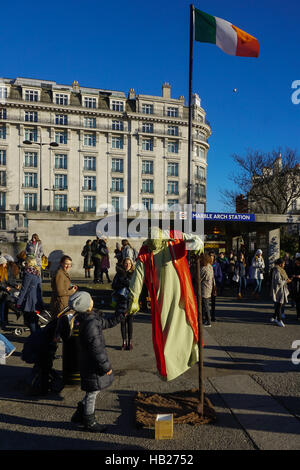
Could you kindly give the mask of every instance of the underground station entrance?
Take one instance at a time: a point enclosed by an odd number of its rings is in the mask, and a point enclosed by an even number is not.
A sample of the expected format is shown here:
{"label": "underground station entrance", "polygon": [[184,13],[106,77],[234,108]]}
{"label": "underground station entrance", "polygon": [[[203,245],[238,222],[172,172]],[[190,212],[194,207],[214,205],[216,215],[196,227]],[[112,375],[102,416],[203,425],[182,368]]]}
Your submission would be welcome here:
{"label": "underground station entrance", "polygon": [[217,254],[222,251],[228,253],[232,250],[235,253],[242,251],[249,255],[254,253],[259,248],[262,250],[267,269],[272,266],[274,262],[280,255],[280,227],[293,224],[300,228],[300,216],[283,215],[273,214],[239,214],[217,213],[203,213],[205,240],[205,251],[213,251]]}

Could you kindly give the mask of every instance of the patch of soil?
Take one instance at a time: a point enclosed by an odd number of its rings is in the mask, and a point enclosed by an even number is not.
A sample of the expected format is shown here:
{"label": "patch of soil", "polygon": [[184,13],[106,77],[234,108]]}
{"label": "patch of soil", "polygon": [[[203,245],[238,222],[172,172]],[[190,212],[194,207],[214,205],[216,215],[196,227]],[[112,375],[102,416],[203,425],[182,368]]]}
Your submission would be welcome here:
{"label": "patch of soil", "polygon": [[196,425],[207,424],[216,421],[216,413],[212,404],[208,398],[204,396],[203,416],[198,413],[197,408],[199,401],[199,393],[198,388],[186,391],[181,391],[173,393],[161,394],[146,392],[137,392],[134,402],[136,409],[136,425],[139,427],[155,427],[156,414],[173,414],[173,422],[179,424],[187,424]]}

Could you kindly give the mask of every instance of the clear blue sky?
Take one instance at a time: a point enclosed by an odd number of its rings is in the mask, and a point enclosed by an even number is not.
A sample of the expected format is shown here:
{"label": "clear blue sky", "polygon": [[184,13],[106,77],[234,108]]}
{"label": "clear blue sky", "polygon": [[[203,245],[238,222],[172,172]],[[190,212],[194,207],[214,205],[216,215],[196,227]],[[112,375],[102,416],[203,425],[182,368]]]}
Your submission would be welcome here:
{"label": "clear blue sky", "polygon": [[[0,77],[13,78],[18,76],[52,80],[65,84],[72,84],[73,80],[78,80],[80,85],[127,92],[133,87],[137,93],[161,95],[161,84],[166,81],[172,85],[172,97],[177,98],[182,94],[188,99],[189,17],[189,5],[193,3],[196,8],[225,19],[256,37],[260,43],[260,55],[259,59],[234,57],[227,55],[214,45],[194,43],[194,76],[193,91],[199,94],[212,127],[212,136],[209,141],[207,192],[209,211],[224,211],[219,192],[220,188],[231,188],[232,184],[228,178],[234,169],[231,157],[233,153],[245,154],[248,148],[267,151],[280,147],[290,147],[299,151],[300,106],[292,103],[292,82],[300,79],[300,3],[296,0],[283,1],[279,0],[206,0],[191,2],[187,0],[153,0],[147,3],[136,0],[117,0],[113,2],[94,0],[77,1],[27,2],[17,0],[1,4],[1,60]],[[238,92],[233,94],[233,88],[237,88]]]}

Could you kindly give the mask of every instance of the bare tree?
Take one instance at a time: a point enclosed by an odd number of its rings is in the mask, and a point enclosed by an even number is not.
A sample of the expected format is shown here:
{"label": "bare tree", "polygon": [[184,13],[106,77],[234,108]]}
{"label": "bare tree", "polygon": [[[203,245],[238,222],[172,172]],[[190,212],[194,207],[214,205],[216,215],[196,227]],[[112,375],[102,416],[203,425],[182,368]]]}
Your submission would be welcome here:
{"label": "bare tree", "polygon": [[234,154],[232,157],[237,167],[237,171],[230,176],[230,180],[235,184],[236,190],[221,189],[222,202],[228,207],[235,207],[236,196],[243,194],[248,198],[248,206],[250,211],[261,213],[286,213],[291,206],[293,200],[300,198],[300,172],[299,157],[295,151],[287,148],[283,154],[279,148],[269,153],[264,153],[257,151],[249,150],[245,156],[242,156]]}

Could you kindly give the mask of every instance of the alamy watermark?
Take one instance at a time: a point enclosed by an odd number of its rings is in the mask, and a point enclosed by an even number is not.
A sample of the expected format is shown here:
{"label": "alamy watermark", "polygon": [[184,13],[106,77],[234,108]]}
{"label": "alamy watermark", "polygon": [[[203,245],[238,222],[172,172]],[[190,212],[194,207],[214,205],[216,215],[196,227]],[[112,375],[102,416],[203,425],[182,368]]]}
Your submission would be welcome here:
{"label": "alamy watermark", "polygon": [[291,360],[292,358],[292,363],[295,365],[299,365],[300,363],[300,340],[294,340],[291,347],[292,349],[296,349],[295,350],[292,354]]}
{"label": "alamy watermark", "polygon": [[300,104],[300,80],[294,80],[292,83],[291,88],[296,90],[292,93],[291,98],[292,103],[296,105],[299,104]]}
{"label": "alamy watermark", "polygon": [[[204,219],[194,219],[192,214],[203,211],[203,204],[196,204],[194,212],[191,204],[175,204],[170,207],[163,205],[153,204],[150,210],[146,210],[143,206],[126,209],[121,208],[117,210],[113,206],[107,207],[107,205],[98,206],[96,214],[102,217],[98,222],[96,228],[96,234],[98,237],[115,238],[133,238],[146,239],[149,237],[156,238],[159,228],[162,238],[170,238],[170,227],[173,230],[172,235],[176,234],[174,238],[182,238],[182,232],[191,236],[195,235],[204,240]],[[189,249],[193,250],[192,245],[188,248]]]}

